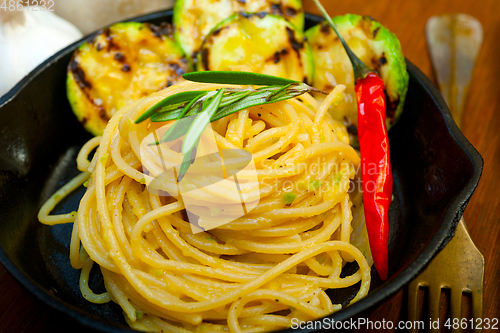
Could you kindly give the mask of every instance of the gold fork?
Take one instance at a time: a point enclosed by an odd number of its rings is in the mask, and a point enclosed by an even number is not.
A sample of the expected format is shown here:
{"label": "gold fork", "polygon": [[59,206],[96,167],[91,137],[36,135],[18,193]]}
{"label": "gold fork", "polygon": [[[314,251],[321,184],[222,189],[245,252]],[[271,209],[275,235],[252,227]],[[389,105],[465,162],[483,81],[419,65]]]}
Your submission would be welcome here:
{"label": "gold fork", "polygon": [[[450,289],[450,317],[449,326],[452,332],[461,332],[461,327],[473,328],[477,331],[476,327],[482,326],[483,304],[484,267],[484,258],[473,242],[462,218],[456,228],[455,235],[443,250],[436,256],[425,270],[408,285],[408,316],[410,321],[415,322],[419,320],[418,296],[420,287],[427,287],[429,294],[429,315],[432,322],[438,323],[430,328],[430,332],[440,332],[444,324],[437,321],[440,317],[440,306],[441,292],[443,288]],[[428,44],[439,87],[458,126],[460,126],[462,113],[475,61],[482,42],[482,31],[481,24],[474,18],[464,14],[455,14],[432,18],[427,21],[426,32]],[[462,296],[464,292],[470,293],[472,300],[472,322],[468,319],[462,327]],[[417,332],[416,325],[410,332]]]}
{"label": "gold fork", "polygon": [[[461,320],[462,314],[462,292],[471,293],[472,303],[472,315],[474,319],[482,318],[484,271],[484,258],[473,242],[467,230],[463,219],[461,219],[455,231],[455,235],[443,250],[435,257],[427,268],[414,280],[408,286],[408,316],[411,323],[419,320],[418,296],[420,287],[428,287],[429,297],[429,316],[433,322],[440,318],[440,306],[441,290],[445,288],[450,289],[450,322],[453,329],[453,319]],[[467,327],[477,326],[482,323],[467,321]],[[431,332],[440,332],[440,327],[432,327]],[[411,332],[418,332],[414,328]],[[456,330],[452,332],[460,332],[460,329]]]}

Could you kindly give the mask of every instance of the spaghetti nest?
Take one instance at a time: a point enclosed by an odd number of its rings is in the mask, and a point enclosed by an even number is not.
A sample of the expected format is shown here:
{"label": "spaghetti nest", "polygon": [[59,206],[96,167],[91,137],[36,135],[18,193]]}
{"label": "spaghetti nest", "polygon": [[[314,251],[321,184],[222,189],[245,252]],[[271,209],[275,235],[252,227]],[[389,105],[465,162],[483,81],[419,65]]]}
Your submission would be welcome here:
{"label": "spaghetti nest", "polygon": [[[353,303],[366,295],[370,284],[370,267],[361,251],[351,243],[352,215],[349,188],[360,160],[354,149],[348,143],[348,135],[345,127],[331,118],[326,110],[341,96],[344,87],[340,85],[321,103],[308,94],[290,100],[251,108],[211,123],[218,149],[242,149],[251,152],[258,182],[260,200],[252,210],[230,222],[207,231],[195,232],[187,219],[183,200],[179,197],[162,195],[147,189],[152,176],[144,169],[141,141],[165,124],[146,122],[135,125],[134,120],[147,109],[167,96],[181,91],[219,89],[222,85],[202,84],[184,82],[154,94],[116,113],[107,126],[102,137],[92,139],[82,148],[77,161],[82,174],[55,193],[41,209],[39,219],[44,224],[56,224],[75,221],[74,214],[48,215],[59,200],[86,181],[88,188],[81,201],[73,228],[70,257],[73,267],[82,268],[80,284],[83,296],[91,302],[102,303],[112,300],[120,305],[130,326],[139,330],[173,332],[187,330],[246,332],[271,331],[291,326],[292,319],[309,320],[329,315],[342,307],[332,303],[325,290],[351,286],[362,282]],[[100,266],[107,292],[98,296],[88,288],[88,277],[94,261]],[[341,278],[342,267],[348,261],[356,261],[360,269],[354,274]],[[199,199],[199,206],[207,206],[219,196],[216,190]],[[97,146],[91,162],[87,158]]]}

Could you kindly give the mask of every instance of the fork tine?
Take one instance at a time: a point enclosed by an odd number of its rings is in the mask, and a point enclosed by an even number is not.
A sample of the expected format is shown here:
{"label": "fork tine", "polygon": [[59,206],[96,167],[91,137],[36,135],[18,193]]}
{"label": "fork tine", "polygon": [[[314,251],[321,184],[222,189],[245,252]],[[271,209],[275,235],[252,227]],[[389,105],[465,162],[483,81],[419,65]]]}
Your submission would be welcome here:
{"label": "fork tine", "polygon": [[482,288],[480,289],[472,290],[472,315],[474,319],[474,322],[476,325],[474,325],[474,332],[478,332],[482,330],[478,328],[481,325],[477,325],[480,322],[476,319],[480,318],[482,323],[483,313],[483,290]]}
{"label": "fork tine", "polygon": [[[411,322],[416,322],[419,318],[418,307],[418,300],[420,285],[419,281],[415,280],[414,280],[409,284],[408,289],[408,320]],[[413,333],[417,333],[418,331],[415,326],[416,325],[413,325],[409,332]]]}
{"label": "fork tine", "polygon": [[[455,318],[461,319],[462,317],[462,290],[459,288],[451,288],[450,294],[450,300],[449,304],[450,310],[450,317],[452,321]],[[452,328],[451,332],[462,332],[460,325],[458,329],[454,329]]]}
{"label": "fork tine", "polygon": [[[437,321],[440,317],[440,308],[441,292],[441,288],[439,284],[430,284],[428,288],[429,290],[429,315],[432,321]],[[432,328],[430,331],[434,333],[439,333],[441,332],[440,328]]]}
{"label": "fork tine", "polygon": [[484,257],[472,240],[462,219],[457,227],[456,233],[466,241],[466,245],[463,248],[463,260],[459,263],[469,269],[462,270],[460,277],[464,286],[461,290],[471,293],[472,303],[472,316],[474,320],[478,319],[482,320],[483,312],[484,273],[485,267]]}
{"label": "fork tine", "polygon": [[[474,320],[478,319],[482,320],[483,316],[483,305],[484,283],[484,257],[481,255],[476,255],[474,271],[476,272],[477,278],[469,280],[467,285],[468,287],[466,291],[471,293],[472,305],[472,316]],[[476,332],[480,330],[474,330]],[[476,321],[473,322],[476,323]]]}

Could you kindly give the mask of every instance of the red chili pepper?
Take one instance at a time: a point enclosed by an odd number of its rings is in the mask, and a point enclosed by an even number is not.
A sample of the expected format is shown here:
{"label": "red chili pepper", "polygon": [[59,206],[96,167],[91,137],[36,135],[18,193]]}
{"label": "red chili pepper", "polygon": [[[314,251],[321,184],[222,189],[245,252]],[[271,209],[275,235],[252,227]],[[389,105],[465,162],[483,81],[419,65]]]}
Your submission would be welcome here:
{"label": "red chili pepper", "polygon": [[353,66],[356,83],[355,88],[358,106],[358,136],[360,145],[363,188],[363,200],[366,224],[368,233],[370,246],[375,266],[381,279],[386,281],[388,273],[388,238],[389,234],[388,213],[392,197],[392,187],[393,183],[389,152],[389,144],[385,120],[386,109],[384,89],[384,84],[381,78],[364,64],[352,51],[347,44],[319,0],[313,0],[316,5],[334,31],[341,42]]}
{"label": "red chili pepper", "polygon": [[361,156],[363,199],[364,211],[370,246],[375,266],[382,280],[386,280],[388,272],[388,242],[389,234],[388,213],[392,198],[392,191],[393,183],[389,144],[386,126],[386,107],[384,89],[384,82],[376,73],[370,73],[364,78],[358,79],[355,86],[358,108],[358,134]]}

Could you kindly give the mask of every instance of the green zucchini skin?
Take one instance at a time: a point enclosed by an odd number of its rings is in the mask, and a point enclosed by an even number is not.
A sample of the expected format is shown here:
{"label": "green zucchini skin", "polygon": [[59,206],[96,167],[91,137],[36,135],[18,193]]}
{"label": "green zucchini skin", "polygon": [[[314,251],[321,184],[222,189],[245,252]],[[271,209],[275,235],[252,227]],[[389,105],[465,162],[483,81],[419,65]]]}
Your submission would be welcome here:
{"label": "green zucchini skin", "polygon": [[[378,73],[384,81],[387,95],[386,123],[388,130],[396,123],[402,113],[409,82],[409,76],[406,68],[406,64],[400,43],[396,36],[377,21],[370,17],[351,14],[333,17],[333,21],[352,50],[363,62]],[[357,134],[357,105],[354,90],[354,78],[351,65],[346,53],[334,32],[327,23],[323,22],[309,29],[305,33],[313,52],[316,71],[313,81],[313,86],[330,92],[336,84],[346,84],[345,102],[336,106],[335,119],[344,122],[352,134]]]}
{"label": "green zucchini skin", "polygon": [[277,76],[305,82],[311,84],[314,74],[314,62],[312,56],[312,51],[303,33],[295,29],[293,25],[280,16],[261,12],[259,13],[237,13],[222,21],[208,34],[197,55],[197,63],[196,67],[197,71],[210,70],[232,70],[249,71]]}
{"label": "green zucchini skin", "polygon": [[174,36],[176,40],[182,48],[188,57],[194,59],[203,42],[205,36],[220,22],[234,14],[240,12],[265,12],[282,16],[294,25],[296,29],[302,32],[304,28],[304,13],[301,0],[177,0],[174,6],[173,22],[175,27]]}
{"label": "green zucchini skin", "polygon": [[67,96],[75,116],[89,132],[96,136],[101,135],[108,121],[117,110],[126,105],[145,96],[181,81],[184,73],[191,70],[182,50],[173,39],[171,35],[171,28],[167,25],[158,27],[147,23],[129,22],[115,24],[94,34],[75,51],[68,67],[66,84]]}

